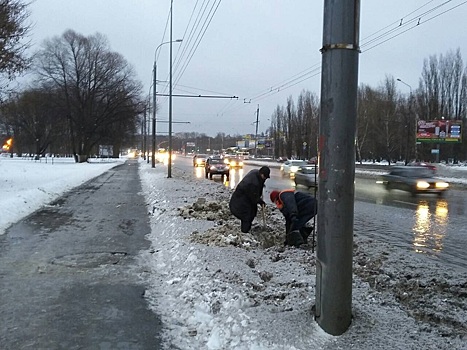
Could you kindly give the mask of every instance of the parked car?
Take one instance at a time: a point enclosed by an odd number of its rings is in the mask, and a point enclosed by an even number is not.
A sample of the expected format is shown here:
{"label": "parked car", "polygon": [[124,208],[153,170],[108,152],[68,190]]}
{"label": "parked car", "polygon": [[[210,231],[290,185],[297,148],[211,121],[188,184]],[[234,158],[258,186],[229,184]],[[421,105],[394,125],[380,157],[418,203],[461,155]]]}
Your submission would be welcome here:
{"label": "parked car", "polygon": [[224,158],[224,162],[227,164],[229,164],[230,168],[243,168],[244,163],[243,162],[243,157],[237,156],[225,156]]}
{"label": "parked car", "polygon": [[433,171],[427,167],[417,166],[393,166],[388,174],[382,175],[377,182],[383,184],[387,190],[397,189],[409,192],[413,195],[424,193],[433,193],[441,195],[449,188],[449,183],[437,178],[433,177]]}
{"label": "parked car", "polygon": [[213,175],[221,175],[222,179],[224,178],[225,175],[227,181],[229,180],[230,174],[230,166],[224,162],[224,158],[222,157],[208,157],[205,164],[205,177],[208,178],[212,179]]}
{"label": "parked car", "polygon": [[280,168],[280,172],[282,176],[290,176],[292,179],[294,175],[297,172],[300,167],[308,165],[306,161],[302,160],[287,160],[282,164]]}
{"label": "parked car", "polygon": [[201,166],[205,166],[206,160],[208,157],[208,155],[204,154],[195,154],[193,158],[193,166],[196,167]]}
{"label": "parked car", "polygon": [[304,186],[308,188],[313,187],[317,187],[318,181],[318,177],[317,168],[314,166],[301,166],[295,174],[294,178],[295,186],[299,185]]}

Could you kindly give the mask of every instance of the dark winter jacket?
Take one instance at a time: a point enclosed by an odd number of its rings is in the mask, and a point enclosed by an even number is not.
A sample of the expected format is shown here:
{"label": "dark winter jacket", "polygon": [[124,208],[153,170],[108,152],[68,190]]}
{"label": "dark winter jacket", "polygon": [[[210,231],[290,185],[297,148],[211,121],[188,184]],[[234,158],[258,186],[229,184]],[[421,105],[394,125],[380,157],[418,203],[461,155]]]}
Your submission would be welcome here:
{"label": "dark winter jacket", "polygon": [[294,230],[298,230],[304,226],[308,221],[316,215],[317,207],[316,199],[308,193],[301,192],[297,192],[293,190],[285,190],[281,192],[280,191],[278,199],[275,203],[286,219],[286,231],[287,233]]}
{"label": "dark winter jacket", "polygon": [[230,200],[229,207],[233,215],[239,219],[244,221],[248,221],[252,222],[256,216],[257,212],[257,205],[265,202],[261,199],[265,180],[262,179],[258,169],[254,169],[247,173],[243,179],[238,184]]}

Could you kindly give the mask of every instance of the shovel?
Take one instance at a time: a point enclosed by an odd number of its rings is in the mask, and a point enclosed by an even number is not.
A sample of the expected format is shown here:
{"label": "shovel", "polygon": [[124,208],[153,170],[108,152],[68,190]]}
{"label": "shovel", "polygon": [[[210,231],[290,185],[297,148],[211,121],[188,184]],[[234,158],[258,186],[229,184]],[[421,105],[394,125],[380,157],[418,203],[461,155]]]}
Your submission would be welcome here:
{"label": "shovel", "polygon": [[266,228],[265,213],[265,206],[261,206],[262,210],[262,214],[263,226],[263,230],[267,229]]}

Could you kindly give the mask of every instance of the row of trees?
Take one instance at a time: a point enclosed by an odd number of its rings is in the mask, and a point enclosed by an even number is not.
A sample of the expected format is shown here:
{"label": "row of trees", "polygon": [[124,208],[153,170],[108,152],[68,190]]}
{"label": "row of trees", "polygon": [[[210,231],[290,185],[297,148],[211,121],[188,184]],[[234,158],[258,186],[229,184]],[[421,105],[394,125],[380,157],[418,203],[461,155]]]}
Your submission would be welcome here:
{"label": "row of trees", "polygon": [[10,135],[14,135],[16,153],[26,152],[40,155],[46,152],[75,155],[77,161],[85,161],[89,155],[96,154],[98,145],[113,145],[114,155],[118,156],[123,142],[131,143],[137,132],[138,119],[145,107],[145,103],[141,98],[142,85],[136,79],[132,69],[121,55],[110,50],[106,39],[99,34],[86,37],[68,29],[62,36],[45,41],[40,50],[34,54],[32,69],[36,77],[34,86],[19,92],[9,94],[9,98],[3,103],[1,117],[4,127]]}
{"label": "row of trees", "polygon": [[[467,68],[463,63],[459,49],[440,56],[432,56],[425,60],[417,89],[413,91],[411,86],[404,82],[388,75],[379,87],[374,88],[367,85],[360,85],[358,92],[357,129],[356,142],[356,156],[358,160],[368,159],[377,160],[385,159],[391,161],[417,159],[432,160],[431,149],[439,146],[431,144],[416,144],[417,121],[422,120],[463,120],[462,135],[466,133],[467,105]],[[295,104],[290,96],[285,107],[278,106],[272,117],[268,132],[273,139],[275,155],[310,159],[318,154],[319,100],[316,95],[307,91],[303,91]],[[459,144],[439,144],[440,153],[444,158],[467,159],[467,142]],[[401,94],[397,88],[398,83],[406,85],[410,90],[408,94]]]}
{"label": "row of trees", "polygon": [[[74,154],[79,162],[96,153],[98,145],[112,145],[114,153],[117,157],[122,146],[142,145],[142,120],[149,103],[142,98],[142,87],[128,63],[120,54],[111,51],[106,39],[99,34],[86,37],[70,30],[45,42],[32,58],[25,57],[26,44],[22,41],[29,31],[27,7],[19,0],[0,0],[0,133],[14,138],[15,152],[41,154],[47,153]],[[376,89],[365,84],[359,87],[356,150],[357,159],[384,159],[388,160],[431,159],[431,144],[415,144],[416,124],[418,120],[452,119],[464,121],[462,135],[465,131],[467,103],[467,69],[463,63],[460,50],[443,55],[429,57],[424,63],[418,86],[413,92],[411,86],[400,80],[410,88],[410,94],[401,94],[397,88],[398,81],[389,75]],[[319,127],[320,101],[315,93],[303,90],[296,102],[289,96],[285,106],[278,106],[271,117],[271,124],[266,135],[273,140],[273,155],[311,159],[317,155]],[[181,149],[189,142],[194,142],[200,150],[225,148],[235,145],[240,136],[220,133],[214,138],[195,133],[183,133],[174,136],[173,149]],[[32,85],[21,91],[8,91],[6,83],[29,67],[36,78]],[[446,158],[467,159],[467,147],[465,143],[452,145],[440,145],[441,154]],[[260,150],[258,154],[270,154],[268,150]]]}

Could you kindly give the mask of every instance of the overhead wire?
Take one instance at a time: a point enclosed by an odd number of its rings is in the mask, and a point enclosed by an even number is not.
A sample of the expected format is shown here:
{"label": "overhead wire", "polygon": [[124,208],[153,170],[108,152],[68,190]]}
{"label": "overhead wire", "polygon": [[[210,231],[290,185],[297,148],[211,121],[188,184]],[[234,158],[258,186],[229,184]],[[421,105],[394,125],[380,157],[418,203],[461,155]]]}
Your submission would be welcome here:
{"label": "overhead wire", "polygon": [[[366,52],[411,30],[461,6],[467,3],[466,0],[430,17],[425,18],[454,1],[448,0],[429,9],[421,13],[418,12],[436,0],[430,0],[409,13],[400,19],[377,31],[363,39],[361,45],[362,53]],[[210,2],[209,0],[204,0],[198,11],[196,18],[191,28],[188,38],[185,37],[196,10],[198,4],[197,0],[184,33],[182,42],[183,50],[177,52],[175,68],[176,76],[175,88],[185,72],[204,36],[222,0],[218,1],[216,7],[216,0],[212,4],[206,17],[205,15]],[[321,64],[317,63],[312,66],[279,83],[257,93],[247,98],[242,98],[245,103],[257,102],[296,85],[311,78],[321,74]],[[229,100],[217,115],[222,115],[228,112],[232,112],[244,106],[244,103],[238,105],[238,101]],[[166,23],[163,39],[165,36],[167,27]]]}
{"label": "overhead wire", "polygon": [[[198,2],[195,5],[186,28],[182,43],[183,48],[177,52],[174,68],[175,74],[174,72],[175,78],[174,87],[175,87],[188,66],[189,63],[200,43],[215,13],[221,2],[221,0],[219,0],[216,7],[216,0],[213,3],[207,15],[206,14],[210,1],[204,0],[199,9],[188,36],[188,38],[185,37],[196,9]],[[166,92],[167,88],[163,91]],[[214,6],[215,9],[213,13]],[[180,69],[180,65],[182,65]]]}
{"label": "overhead wire", "polygon": [[196,2],[191,14],[184,33],[182,37],[183,41],[182,43],[183,49],[181,49],[180,54],[176,56],[174,66],[174,70],[178,70],[177,69],[180,64],[186,51],[190,46],[191,41],[194,36],[194,32],[198,25],[200,16],[201,14],[201,10],[207,6],[206,0],[204,0],[200,7],[200,9],[196,17],[187,38],[185,33],[187,33],[193,18],[195,12],[197,7],[198,1]]}
{"label": "overhead wire", "polygon": [[[209,9],[210,0],[203,0],[202,4],[198,6],[200,0],[197,0],[191,14],[183,35],[181,44],[178,48],[173,69],[176,80],[172,89],[176,89],[179,81],[186,70],[188,66],[203,38],[216,12],[220,5],[222,0],[214,0],[214,1]],[[162,41],[164,42],[166,31],[170,17],[170,9]],[[163,90],[163,94],[167,93],[168,84],[165,84]],[[168,97],[162,97],[165,99]],[[168,80],[169,78],[164,79]]]}
{"label": "overhead wire", "polygon": [[[431,17],[422,20],[422,18],[429,15],[452,2],[454,0],[449,0],[437,5],[422,13],[414,16],[407,20],[406,17],[413,15],[434,1],[435,0],[431,0],[406,15],[398,20],[370,35],[363,40],[368,39],[359,48],[364,48],[373,43],[375,44],[365,49],[362,53],[370,50],[384,43],[413,29],[418,26],[434,19],[467,3],[467,0],[455,5],[448,9]],[[321,74],[320,70],[321,66],[319,62],[313,66],[308,68],[286,80],[245,99],[251,102],[257,102],[281,91],[285,90],[311,78]],[[236,106],[233,110],[225,108],[222,109],[222,114],[244,107],[242,104]],[[382,32],[375,38],[373,38],[375,35]]]}
{"label": "overhead wire", "polygon": [[217,5],[216,7],[216,1],[214,1],[208,14],[209,18],[206,18],[201,29],[204,31],[198,33],[198,35],[195,40],[195,44],[189,54],[189,56],[177,77],[176,76],[175,85],[176,85],[183,75],[192,59],[208,28],[216,12],[220,5],[222,0],[218,0]]}

